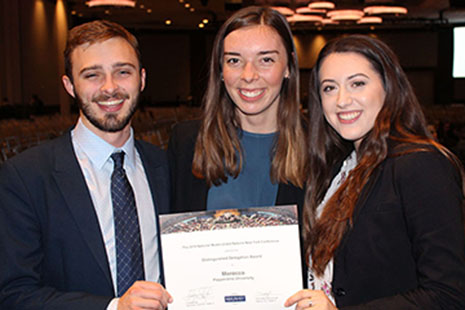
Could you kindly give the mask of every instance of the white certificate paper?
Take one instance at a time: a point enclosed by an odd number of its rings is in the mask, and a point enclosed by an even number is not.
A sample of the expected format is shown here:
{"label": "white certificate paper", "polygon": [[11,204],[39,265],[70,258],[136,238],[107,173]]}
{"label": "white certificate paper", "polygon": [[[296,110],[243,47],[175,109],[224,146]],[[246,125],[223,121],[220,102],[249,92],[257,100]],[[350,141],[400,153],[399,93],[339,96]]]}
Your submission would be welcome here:
{"label": "white certificate paper", "polygon": [[278,206],[274,207],[224,210],[160,215],[161,243],[166,287],[175,301],[169,305],[169,310],[206,310],[210,309],[219,310],[227,309],[244,310],[273,310],[284,309],[285,300],[302,288],[302,276],[297,208],[293,206]]}

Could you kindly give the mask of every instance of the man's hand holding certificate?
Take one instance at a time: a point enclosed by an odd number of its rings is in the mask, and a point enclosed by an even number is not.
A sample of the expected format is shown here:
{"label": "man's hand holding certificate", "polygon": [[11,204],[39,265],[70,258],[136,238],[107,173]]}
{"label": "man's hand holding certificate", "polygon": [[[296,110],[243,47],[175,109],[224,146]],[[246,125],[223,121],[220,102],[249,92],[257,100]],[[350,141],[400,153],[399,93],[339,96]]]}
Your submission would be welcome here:
{"label": "man's hand holding certificate", "polygon": [[162,215],[160,219],[162,250],[166,287],[175,300],[170,306],[170,310],[193,309],[255,309],[283,309],[285,300],[291,295],[302,288],[302,274],[300,252],[298,218],[295,206],[282,206],[278,207],[239,209],[187,213]]}

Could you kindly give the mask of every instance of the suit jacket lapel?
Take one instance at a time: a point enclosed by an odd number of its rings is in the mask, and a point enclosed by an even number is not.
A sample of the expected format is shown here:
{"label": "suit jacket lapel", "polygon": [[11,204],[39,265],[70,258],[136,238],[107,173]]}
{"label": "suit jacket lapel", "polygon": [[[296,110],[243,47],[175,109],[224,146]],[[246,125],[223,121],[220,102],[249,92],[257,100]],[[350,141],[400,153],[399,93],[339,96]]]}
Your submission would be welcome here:
{"label": "suit jacket lapel", "polygon": [[159,223],[158,216],[161,213],[168,213],[170,204],[169,201],[169,176],[166,159],[155,157],[156,153],[147,152],[142,144],[136,140],[135,145],[140,155],[151,191],[152,199],[155,210],[155,218],[158,234],[157,238],[158,242],[160,269],[160,283],[164,286],[164,280],[163,263]]}
{"label": "suit jacket lapel", "polygon": [[[376,182],[380,175],[383,168],[383,163],[381,163],[373,172],[369,179],[367,183],[364,187],[356,204],[352,217],[353,221],[353,225],[355,225],[359,215],[365,206],[368,198],[372,191],[373,187],[376,183]],[[352,229],[348,226],[339,246],[338,245],[337,254],[344,249],[348,239],[351,233]]]}
{"label": "suit jacket lapel", "polygon": [[154,156],[156,152],[148,154],[144,148],[142,144],[136,141],[135,145],[138,151],[141,158],[148,181],[151,190],[152,198],[156,210],[156,215],[169,212],[169,181],[168,170],[166,162],[166,158],[157,158]]}
{"label": "suit jacket lapel", "polygon": [[109,285],[113,288],[113,285],[110,272],[107,255],[96,213],[91,198],[88,188],[73,150],[70,133],[61,138],[62,140],[54,151],[55,153],[55,170],[53,174],[64,199],[80,230],[83,238],[87,243],[90,251],[95,258],[106,277]]}

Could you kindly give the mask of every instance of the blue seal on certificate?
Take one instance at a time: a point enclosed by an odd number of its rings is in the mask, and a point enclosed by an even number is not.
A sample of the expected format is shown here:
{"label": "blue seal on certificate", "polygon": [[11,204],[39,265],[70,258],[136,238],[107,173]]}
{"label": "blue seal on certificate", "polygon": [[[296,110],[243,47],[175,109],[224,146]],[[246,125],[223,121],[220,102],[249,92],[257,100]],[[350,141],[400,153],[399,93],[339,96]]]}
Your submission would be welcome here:
{"label": "blue seal on certificate", "polygon": [[246,296],[242,295],[235,295],[231,296],[225,296],[225,302],[228,303],[245,302],[246,300]]}

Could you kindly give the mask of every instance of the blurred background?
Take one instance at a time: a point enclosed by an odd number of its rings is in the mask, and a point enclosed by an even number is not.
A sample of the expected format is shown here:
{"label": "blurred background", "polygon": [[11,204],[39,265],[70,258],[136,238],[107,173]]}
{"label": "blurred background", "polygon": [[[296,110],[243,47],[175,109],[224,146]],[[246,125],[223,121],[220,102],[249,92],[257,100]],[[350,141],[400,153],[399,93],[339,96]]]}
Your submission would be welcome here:
{"label": "blurred background", "polygon": [[[438,139],[456,152],[464,152],[465,120],[465,78],[453,67],[465,62],[465,0],[343,0],[325,1],[291,0],[53,0],[0,0],[0,162],[26,148],[58,135],[72,126],[77,116],[77,108],[62,86],[61,77],[64,71],[63,52],[68,29],[85,22],[97,19],[107,19],[120,23],[136,35],[140,43],[144,66],[147,71],[147,86],[142,95],[141,109],[136,116],[134,124],[138,137],[166,147],[171,125],[179,120],[198,117],[202,96],[206,86],[208,62],[213,39],[221,24],[238,9],[252,5],[264,5],[273,6],[287,16],[292,28],[300,65],[302,108],[306,106],[308,77],[319,51],[328,39],[345,34],[362,33],[378,37],[390,45],[397,54],[414,87],[433,130],[437,132]],[[464,33],[462,48],[459,44],[459,33]]]}

